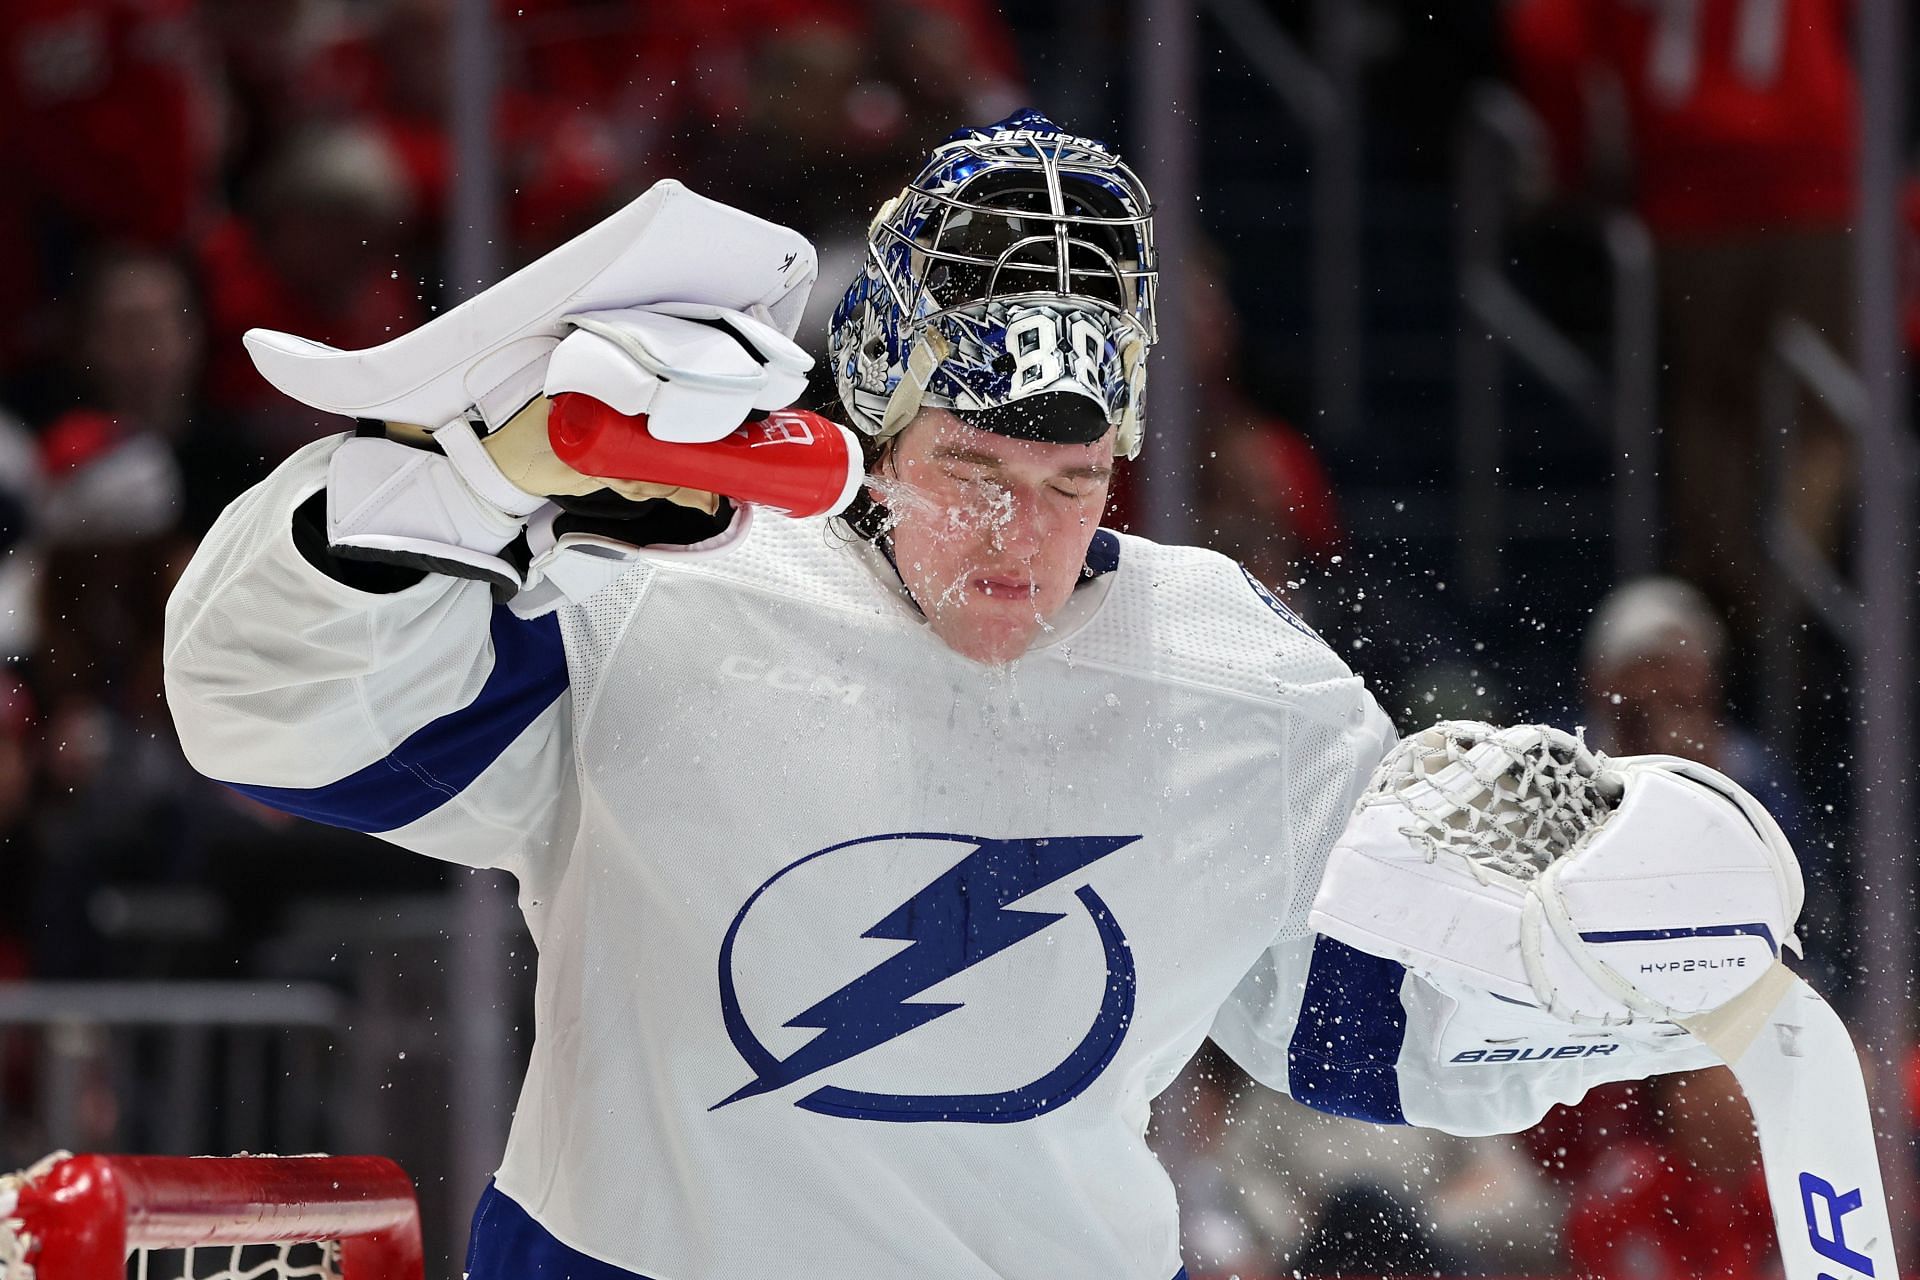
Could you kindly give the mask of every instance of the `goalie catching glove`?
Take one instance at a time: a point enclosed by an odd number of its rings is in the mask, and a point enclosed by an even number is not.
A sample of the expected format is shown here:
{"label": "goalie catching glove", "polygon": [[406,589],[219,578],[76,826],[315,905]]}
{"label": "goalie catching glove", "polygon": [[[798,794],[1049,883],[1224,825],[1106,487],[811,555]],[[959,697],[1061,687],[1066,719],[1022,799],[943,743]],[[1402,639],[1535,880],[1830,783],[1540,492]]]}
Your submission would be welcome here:
{"label": "goalie catching glove", "polygon": [[1500,1008],[1635,1038],[1674,1062],[1673,1048],[1698,1044],[1731,1067],[1752,1109],[1786,1280],[1899,1275],[1868,1098],[1849,1032],[1831,1008],[1781,962],[1803,902],[1803,884],[1794,854],[1775,821],[1749,793],[1712,768],[1667,755],[1608,759],[1557,729],[1449,721],[1417,734],[1388,753],[1334,848],[1309,918],[1314,929],[1363,950],[1401,962],[1466,1012]]}
{"label": "goalie catching glove", "polygon": [[1536,1006],[1565,1021],[1596,1026],[1681,1019],[1725,1005],[1759,980],[1792,938],[1804,894],[1797,860],[1777,824],[1747,792],[1712,768],[1671,756],[1607,758],[1555,728],[1448,722],[1402,741],[1385,759],[1332,852],[1310,919],[1315,930],[1421,973]]}

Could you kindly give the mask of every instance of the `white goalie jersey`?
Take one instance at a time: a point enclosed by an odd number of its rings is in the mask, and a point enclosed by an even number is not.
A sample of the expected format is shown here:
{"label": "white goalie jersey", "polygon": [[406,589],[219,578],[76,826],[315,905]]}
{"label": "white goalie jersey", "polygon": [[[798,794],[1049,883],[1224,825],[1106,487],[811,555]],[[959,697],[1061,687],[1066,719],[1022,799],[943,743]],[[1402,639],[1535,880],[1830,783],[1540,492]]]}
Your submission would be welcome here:
{"label": "white goalie jersey", "polygon": [[366,831],[438,859],[511,871],[539,954],[536,1042],[496,1190],[544,1241],[651,1280],[808,1276],[1171,1280],[1180,1270],[1174,1189],[1143,1141],[1149,1105],[1209,1034],[1258,1079],[1325,1111],[1472,1133],[1516,1130],[1596,1082],[1709,1063],[1707,1055],[1570,1029],[1534,1011],[1444,993],[1393,964],[1312,935],[1305,922],[1327,854],[1393,732],[1359,679],[1278,601],[1224,557],[1102,532],[1075,598],[1021,663],[995,670],[958,657],[928,631],[881,553],[830,522],[760,518],[725,554],[646,558],[593,595],[531,620],[495,603],[483,584],[432,575],[384,595],[344,586],[302,555],[292,532],[295,509],[323,487],[332,440],[304,449],[224,515],[178,586],[168,610],[167,690],[183,743],[197,768],[285,811]]}

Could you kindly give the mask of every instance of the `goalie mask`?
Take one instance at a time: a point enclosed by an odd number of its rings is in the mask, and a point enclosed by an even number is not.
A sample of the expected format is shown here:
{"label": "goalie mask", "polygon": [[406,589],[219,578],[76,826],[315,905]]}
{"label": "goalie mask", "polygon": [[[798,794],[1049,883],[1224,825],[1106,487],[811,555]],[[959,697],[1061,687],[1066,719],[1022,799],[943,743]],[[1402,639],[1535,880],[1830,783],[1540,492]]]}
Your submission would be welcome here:
{"label": "goalie mask", "polygon": [[1040,113],[1028,109],[984,129],[961,130],[936,149],[919,176],[879,210],[869,230],[866,264],[835,309],[828,346],[839,392],[856,428],[883,441],[895,434],[924,406],[946,408],[971,425],[1006,435],[1058,443],[1090,443],[1115,427],[1117,454],[1131,458],[1139,453],[1146,351],[1154,339],[1155,266],[1149,200],[1137,177],[1102,143],[1070,135]]}

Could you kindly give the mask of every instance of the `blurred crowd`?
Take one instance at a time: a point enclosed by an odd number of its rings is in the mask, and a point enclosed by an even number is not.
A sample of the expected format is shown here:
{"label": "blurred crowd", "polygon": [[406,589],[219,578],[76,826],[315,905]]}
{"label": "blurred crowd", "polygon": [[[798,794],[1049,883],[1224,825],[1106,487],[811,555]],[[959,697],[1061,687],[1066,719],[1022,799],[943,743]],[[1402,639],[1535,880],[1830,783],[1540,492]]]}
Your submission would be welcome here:
{"label": "blurred crowd", "polygon": [[[0,444],[0,978],[245,976],[283,906],[308,891],[434,889],[443,873],[358,837],[285,820],[194,774],[178,751],[161,693],[161,614],[172,580],[224,504],[296,446],[339,427],[276,394],[250,369],[239,335],[258,325],[356,349],[409,329],[466,291],[444,273],[454,177],[452,0],[9,0],[0,24]],[[1850,254],[1859,115],[1845,0],[1488,0],[1504,73],[1544,121],[1548,161],[1531,196],[1543,217],[1578,205],[1635,208],[1655,239],[1661,290],[1668,571],[1594,600],[1572,719],[1605,751],[1679,751],[1720,767],[1768,801],[1806,860],[1815,937],[1846,876],[1789,771],[1730,710],[1754,676],[1744,637],[1776,607],[1757,522],[1766,509],[1756,371],[1778,318],[1799,315],[1844,358],[1853,350]],[[821,249],[822,285],[800,336],[817,353],[838,291],[857,266],[868,213],[950,129],[1047,96],[1024,69],[1018,15],[986,0],[499,0],[501,92],[493,125],[504,215],[503,271],[555,246],[665,175],[805,230]],[[1255,1089],[1211,1050],[1160,1100],[1155,1137],[1181,1190],[1193,1273],[1766,1275],[1772,1236],[1749,1123],[1729,1080],[1710,1074],[1607,1090],[1518,1139],[1472,1142],[1329,1120]],[[1345,634],[1330,586],[1350,541],[1338,491],[1308,436],[1250,390],[1226,255],[1206,245],[1164,268],[1194,331],[1199,536],[1283,588],[1330,634]],[[1854,458],[1841,426],[1811,412],[1793,441],[1785,510],[1811,548],[1846,556]],[[1125,525],[1139,500],[1123,482],[1111,521]],[[19,1088],[19,1067],[0,1058],[0,1089]]]}
{"label": "blurred crowd", "polygon": [[[326,872],[280,855],[264,870],[257,851],[292,838],[289,824],[191,773],[174,744],[160,689],[162,608],[175,574],[224,505],[295,447],[339,426],[275,393],[250,367],[240,336],[256,325],[357,349],[413,327],[461,294],[443,275],[454,160],[450,113],[454,4],[443,0],[28,0],[0,8],[0,158],[11,178],[0,219],[0,650],[7,660],[1,697],[0,814],[13,893],[0,898],[0,974],[181,976],[233,971],[285,893],[365,869],[376,889],[432,884],[440,874],[341,834],[297,828]],[[1020,96],[1012,37],[995,9],[969,0],[889,4],[772,0],[694,6],[534,0],[496,8],[502,82],[493,126],[507,243],[496,247],[502,271],[539,256],[667,174],[801,226],[846,260],[878,183],[896,182],[950,122],[1003,115]],[[103,910],[102,887],[135,891],[142,910]],[[754,92],[766,82],[805,87],[779,96]],[[161,916],[200,927],[161,930]]]}

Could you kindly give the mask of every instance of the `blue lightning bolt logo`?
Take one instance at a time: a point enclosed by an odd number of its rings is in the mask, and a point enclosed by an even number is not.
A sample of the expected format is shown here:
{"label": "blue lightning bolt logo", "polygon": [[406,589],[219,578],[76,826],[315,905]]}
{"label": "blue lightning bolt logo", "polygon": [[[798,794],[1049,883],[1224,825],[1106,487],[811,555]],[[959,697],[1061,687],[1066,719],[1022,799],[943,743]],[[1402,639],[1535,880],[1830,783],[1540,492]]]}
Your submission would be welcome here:
{"label": "blue lightning bolt logo", "polygon": [[[1138,840],[1138,836],[995,840],[942,834],[904,833],[847,842],[802,858],[778,873],[750,897],[728,930],[719,961],[723,1015],[730,1038],[756,1077],[714,1106],[714,1110],[814,1075],[963,1007],[951,1002],[910,1002],[912,997],[1067,918],[1063,913],[1014,909],[1011,904]],[[732,952],[741,924],[756,901],[786,874],[813,859],[878,840],[930,840],[969,842],[976,849],[866,931],[862,937],[903,941],[909,945],[787,1021],[788,1027],[817,1028],[821,1032],[784,1059],[771,1054],[753,1035],[740,1011],[732,970]],[[1026,1087],[992,1094],[954,1095],[873,1094],[826,1086],[799,1100],[795,1105],[827,1114],[878,1120],[1018,1121],[1051,1110],[1079,1093],[1112,1059],[1132,1017],[1135,972],[1125,938],[1098,895],[1087,885],[1075,893],[1099,931],[1108,969],[1106,989],[1093,1026],[1066,1061]]]}

